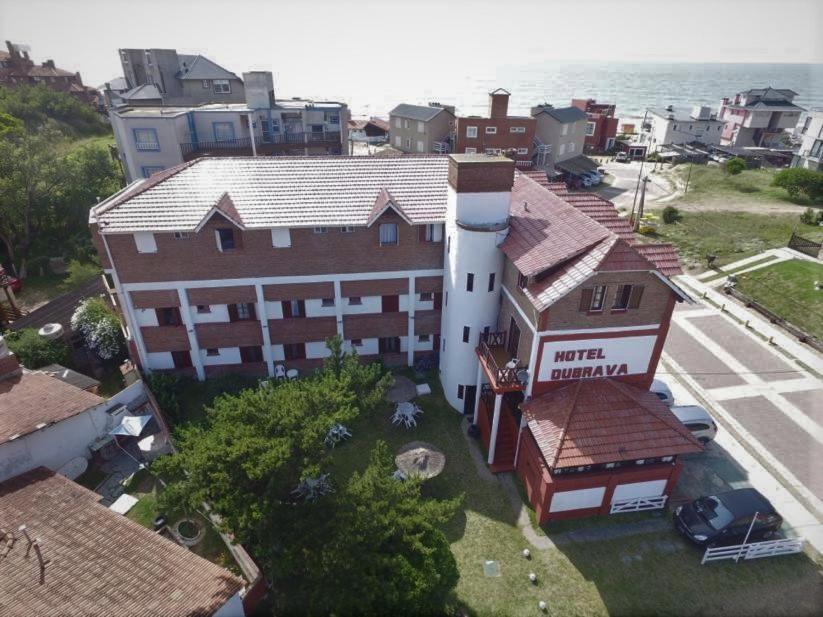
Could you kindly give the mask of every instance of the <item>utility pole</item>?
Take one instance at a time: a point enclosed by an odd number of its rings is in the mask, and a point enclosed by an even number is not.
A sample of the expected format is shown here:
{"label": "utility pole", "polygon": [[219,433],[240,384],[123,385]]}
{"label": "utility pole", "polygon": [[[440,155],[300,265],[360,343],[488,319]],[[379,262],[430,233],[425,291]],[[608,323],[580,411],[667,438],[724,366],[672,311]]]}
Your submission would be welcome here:
{"label": "utility pole", "polygon": [[642,185],[640,189],[640,194],[639,205],[636,216],[633,221],[633,229],[636,233],[639,229],[640,223],[643,215],[646,188],[646,184],[650,181],[647,175],[642,180]]}
{"label": "utility pole", "polygon": [[[648,149],[650,145],[646,144],[645,152],[642,160],[641,161],[641,166],[638,175],[634,197],[633,202],[633,207],[632,209],[633,213],[636,203],[641,179],[645,162],[648,155]],[[641,134],[646,124],[648,112],[648,107],[644,113],[643,120],[641,126]]]}

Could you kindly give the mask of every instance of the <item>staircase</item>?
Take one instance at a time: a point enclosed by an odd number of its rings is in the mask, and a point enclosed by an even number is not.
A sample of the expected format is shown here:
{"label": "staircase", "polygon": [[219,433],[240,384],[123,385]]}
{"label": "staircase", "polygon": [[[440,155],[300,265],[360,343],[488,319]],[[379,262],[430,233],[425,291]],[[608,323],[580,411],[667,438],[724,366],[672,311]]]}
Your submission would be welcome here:
{"label": "staircase", "polygon": [[497,443],[495,451],[495,458],[489,469],[494,473],[506,472],[514,470],[514,461],[516,450],[519,429],[516,421],[510,409],[504,405],[501,412],[498,430]]}

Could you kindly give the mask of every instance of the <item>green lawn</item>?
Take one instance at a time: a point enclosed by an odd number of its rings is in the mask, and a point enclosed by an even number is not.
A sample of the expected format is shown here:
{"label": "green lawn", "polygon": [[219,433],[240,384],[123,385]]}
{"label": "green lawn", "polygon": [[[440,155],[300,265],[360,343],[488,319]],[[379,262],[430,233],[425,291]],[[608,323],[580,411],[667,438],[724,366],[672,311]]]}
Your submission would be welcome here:
{"label": "green lawn", "polygon": [[[707,203],[712,201],[725,202],[754,202],[761,201],[782,202],[809,205],[809,201],[801,198],[791,199],[785,189],[770,185],[777,169],[754,169],[744,171],[737,175],[727,175],[717,165],[692,165],[688,188],[688,192],[671,205],[677,205],[677,202],[690,203]],[[683,186],[689,174],[689,164],[682,164],[661,174],[677,180],[679,185]]]}
{"label": "green lawn", "polygon": [[715,274],[705,278],[699,279],[704,282],[710,282],[753,267],[762,265],[778,258],[774,255],[769,255],[763,258],[732,268],[718,268]]}
{"label": "green lawn", "polygon": [[814,281],[823,281],[823,265],[803,260],[790,260],[739,275],[737,289],[789,322],[823,341],[823,291],[814,289]]}
{"label": "green lawn", "polygon": [[[786,247],[793,231],[802,236],[815,241],[823,241],[823,227],[805,225],[799,222],[798,216],[789,214],[781,215],[776,214],[766,215],[743,212],[727,212],[719,211],[689,212],[681,212],[682,219],[674,224],[660,224],[652,237],[675,244],[678,248],[682,262],[687,268],[704,270],[706,266],[705,256],[708,252],[717,255],[716,265],[720,266],[749,257],[771,248]],[[655,215],[661,215],[660,211],[655,211]]]}

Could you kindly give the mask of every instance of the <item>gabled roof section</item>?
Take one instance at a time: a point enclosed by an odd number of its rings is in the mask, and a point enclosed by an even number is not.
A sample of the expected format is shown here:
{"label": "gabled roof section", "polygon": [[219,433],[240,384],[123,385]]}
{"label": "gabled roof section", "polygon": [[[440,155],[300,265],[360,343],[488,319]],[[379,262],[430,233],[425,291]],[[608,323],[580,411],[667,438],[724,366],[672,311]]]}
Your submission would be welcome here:
{"label": "gabled roof section", "polygon": [[120,94],[121,98],[126,101],[133,100],[150,100],[161,99],[162,96],[158,88],[153,84],[143,84]]}
{"label": "gabled roof section", "polygon": [[702,451],[702,447],[687,429],[654,393],[611,379],[585,379],[522,404],[523,415],[547,465],[551,470],[590,465],[678,455]]}
{"label": "gabled roof section", "polygon": [[503,94],[506,95],[511,95],[511,93],[505,89],[503,88],[498,88],[488,93],[491,95]]}
{"label": "gabled roof section", "polygon": [[[178,56],[180,63],[180,69],[176,76],[179,80],[227,79],[240,79],[237,75],[229,71],[216,63],[201,55],[188,55],[182,54]],[[182,63],[186,64],[185,68]]]}
{"label": "gabled roof section", "polygon": [[410,104],[398,104],[390,113],[390,115],[422,121],[429,121],[442,112],[449,112],[445,108],[441,107],[412,105]]}
{"label": "gabled roof section", "polygon": [[194,231],[199,232],[202,228],[214,215],[219,214],[233,224],[239,229],[244,230],[245,226],[240,215],[227,191],[219,199],[212,209],[207,212],[200,223]]}
{"label": "gabled roof section", "polygon": [[413,224],[406,214],[389,192],[385,188],[381,188],[375,201],[366,226],[369,227],[384,214],[387,210],[392,209],[408,224]]}
{"label": "gabled roof section", "polygon": [[542,113],[544,113],[550,116],[562,124],[570,123],[586,119],[587,117],[586,113],[578,108],[569,106],[571,107],[556,108],[554,107],[541,107],[532,115],[536,116]]}

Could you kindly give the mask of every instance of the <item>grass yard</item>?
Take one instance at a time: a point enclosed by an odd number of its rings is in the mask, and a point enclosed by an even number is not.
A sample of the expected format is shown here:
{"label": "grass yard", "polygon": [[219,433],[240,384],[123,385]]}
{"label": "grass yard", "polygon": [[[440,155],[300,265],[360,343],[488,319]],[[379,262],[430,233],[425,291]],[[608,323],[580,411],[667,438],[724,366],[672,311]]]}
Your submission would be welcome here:
{"label": "grass yard", "polygon": [[743,265],[728,269],[718,268],[715,275],[704,278],[699,279],[704,282],[710,282],[739,272],[753,267],[762,265],[778,258],[774,255],[769,255],[757,260],[749,262]]}
{"label": "grass yard", "polygon": [[814,281],[823,281],[823,265],[805,260],[790,260],[739,275],[737,289],[791,323],[823,341],[823,291],[814,289]]}
{"label": "grass yard", "polygon": [[797,216],[789,214],[754,214],[743,212],[733,212],[711,211],[699,212],[683,211],[681,220],[674,224],[660,224],[654,237],[659,240],[671,242],[677,246],[684,266],[691,270],[706,270],[705,254],[710,253],[717,255],[716,265],[720,266],[752,256],[768,249],[786,246],[793,231],[813,241],[823,241],[823,227],[801,224]]}

